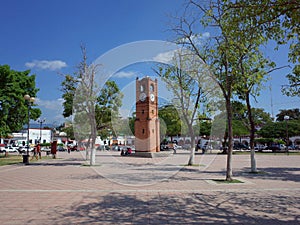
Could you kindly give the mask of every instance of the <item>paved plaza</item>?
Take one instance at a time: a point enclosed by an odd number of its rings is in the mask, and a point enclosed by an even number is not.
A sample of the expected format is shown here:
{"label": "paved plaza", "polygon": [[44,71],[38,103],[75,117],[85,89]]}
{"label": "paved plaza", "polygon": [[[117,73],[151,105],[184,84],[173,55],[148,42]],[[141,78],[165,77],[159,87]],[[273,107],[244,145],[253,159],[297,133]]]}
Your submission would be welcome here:
{"label": "paved plaza", "polygon": [[0,213],[0,224],[104,224],[273,224],[300,224],[300,155],[275,154],[256,155],[257,166],[261,172],[257,174],[250,174],[250,155],[233,155],[233,177],[244,183],[230,184],[218,183],[214,180],[225,179],[226,155],[209,154],[196,156],[195,162],[199,165],[190,167],[185,166],[188,158],[187,152],[181,151],[177,154],[161,158],[153,158],[121,157],[118,152],[97,152],[97,165],[92,167],[88,166],[80,152],[59,152],[57,160],[39,160],[26,166],[21,164],[0,167]]}

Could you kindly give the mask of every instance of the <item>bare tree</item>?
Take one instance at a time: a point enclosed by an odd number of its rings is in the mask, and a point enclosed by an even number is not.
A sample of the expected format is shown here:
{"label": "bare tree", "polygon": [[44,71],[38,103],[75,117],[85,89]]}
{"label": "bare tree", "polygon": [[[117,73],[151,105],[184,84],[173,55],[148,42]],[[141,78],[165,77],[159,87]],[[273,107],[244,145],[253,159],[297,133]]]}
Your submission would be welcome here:
{"label": "bare tree", "polygon": [[89,151],[90,153],[90,165],[95,165],[95,143],[97,135],[96,123],[95,116],[95,106],[97,98],[97,87],[94,80],[98,65],[90,64],[88,66],[87,59],[86,49],[82,44],[81,49],[83,58],[78,67],[78,75],[79,81],[73,101],[73,111],[75,135],[80,139],[87,139],[86,148],[87,146],[86,152],[87,160],[89,157]]}
{"label": "bare tree", "polygon": [[207,66],[202,62],[190,51],[186,49],[177,49],[174,53],[174,55],[169,65],[161,65],[158,70],[155,71],[162,79],[173,94],[174,96],[172,103],[177,111],[181,121],[181,129],[187,128],[187,134],[191,139],[190,159],[189,157],[188,165],[194,165],[195,147],[195,129],[200,130],[196,127],[199,116],[201,107],[210,107],[210,111],[212,111],[217,102],[220,102],[220,94],[213,79]]}

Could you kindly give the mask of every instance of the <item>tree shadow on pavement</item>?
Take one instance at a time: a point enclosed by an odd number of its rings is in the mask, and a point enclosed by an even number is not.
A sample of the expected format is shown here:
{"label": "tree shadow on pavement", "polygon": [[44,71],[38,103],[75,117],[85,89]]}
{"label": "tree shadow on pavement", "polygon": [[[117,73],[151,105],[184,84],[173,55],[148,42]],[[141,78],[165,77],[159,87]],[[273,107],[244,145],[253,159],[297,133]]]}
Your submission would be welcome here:
{"label": "tree shadow on pavement", "polygon": [[278,180],[287,181],[300,182],[300,168],[282,167],[269,167],[265,168],[261,168],[258,173],[250,173],[250,168],[245,168],[244,170],[236,172],[237,175],[242,176],[246,176],[244,177],[255,179],[255,178],[271,180]]}
{"label": "tree shadow on pavement", "polygon": [[81,166],[82,164],[82,162],[76,162],[72,161],[68,162],[67,161],[55,162],[41,162],[35,161],[37,162],[32,162],[31,161],[30,166],[54,166],[58,167],[73,166]]}
{"label": "tree shadow on pavement", "polygon": [[92,193],[83,197],[83,201],[79,202],[74,202],[70,208],[56,208],[55,211],[56,218],[52,224],[284,224],[299,224],[300,220],[298,211],[300,202],[299,195],[294,196],[274,195],[267,192],[262,193],[250,192],[227,192],[199,193],[170,193],[147,192],[143,193],[112,193],[102,194]]}

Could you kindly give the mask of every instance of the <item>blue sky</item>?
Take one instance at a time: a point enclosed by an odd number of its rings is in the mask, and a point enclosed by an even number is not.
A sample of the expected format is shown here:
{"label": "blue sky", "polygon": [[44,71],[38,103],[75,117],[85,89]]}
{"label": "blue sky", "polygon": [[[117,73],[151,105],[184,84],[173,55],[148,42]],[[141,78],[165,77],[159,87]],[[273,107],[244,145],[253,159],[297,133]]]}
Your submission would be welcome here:
{"label": "blue sky", "polygon": [[[13,70],[22,70],[31,69],[32,73],[36,75],[36,84],[39,89],[37,102],[42,111],[42,117],[46,119],[48,123],[53,123],[57,125],[64,121],[62,114],[60,84],[63,79],[62,74],[73,73],[81,59],[80,44],[84,43],[87,48],[89,61],[92,62],[105,53],[121,45],[133,42],[147,40],[158,40],[167,41],[173,38],[172,34],[167,31],[170,19],[167,14],[175,14],[182,6],[183,0],[103,0],[53,0],[49,1],[45,0],[2,0],[0,18],[2,31],[0,37],[0,64],[9,64]],[[280,85],[288,83],[285,77],[287,70],[281,70],[272,74],[272,89],[273,111],[275,116],[279,109],[299,107],[299,98],[289,98],[281,95]],[[132,75],[128,78],[120,78],[120,84],[127,79],[127,83],[134,81],[137,72],[142,75],[145,71],[151,74],[151,69],[143,67],[139,64],[123,70],[123,75]],[[275,60],[279,66],[287,64],[287,48],[283,47],[275,54],[271,47],[265,49],[271,59]],[[268,112],[272,113],[270,92],[268,86],[254,105],[258,107],[264,107]]]}

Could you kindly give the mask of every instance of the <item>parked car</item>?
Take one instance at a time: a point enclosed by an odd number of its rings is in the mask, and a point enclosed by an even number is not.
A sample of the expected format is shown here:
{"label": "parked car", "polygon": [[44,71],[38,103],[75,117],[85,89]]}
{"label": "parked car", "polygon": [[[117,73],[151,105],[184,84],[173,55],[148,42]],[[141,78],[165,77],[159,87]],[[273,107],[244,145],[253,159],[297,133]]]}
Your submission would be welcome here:
{"label": "parked car", "polygon": [[160,145],[160,150],[163,151],[168,150],[168,142],[162,142]]}
{"label": "parked car", "polygon": [[111,150],[118,151],[120,151],[120,149],[118,145],[112,145],[111,148]]}
{"label": "parked car", "polygon": [[244,144],[240,143],[234,143],[233,148],[235,150],[250,150],[250,147]]}
{"label": "parked car", "polygon": [[[27,153],[27,146],[21,146],[18,148],[18,152],[21,154],[23,154]],[[29,146],[29,152],[31,152],[35,149],[34,148]]]}
{"label": "parked car", "polygon": [[297,150],[297,146],[293,145],[289,145],[291,146],[288,146],[288,150]]}
{"label": "parked car", "polygon": [[190,150],[191,148],[191,144],[185,144],[181,147],[186,150]]}
{"label": "parked car", "polygon": [[67,148],[63,146],[59,145],[58,147],[57,145],[57,150],[60,151],[67,151]]}
{"label": "parked car", "polygon": [[0,152],[2,153],[5,148],[5,144],[0,144]]}
{"label": "parked car", "polygon": [[266,146],[264,145],[256,145],[254,149],[260,152],[261,152],[266,149]]}
{"label": "parked car", "polygon": [[105,150],[109,151],[110,149],[110,147],[106,145],[102,145],[98,146],[96,150],[100,150],[104,151]]}
{"label": "parked car", "polygon": [[268,146],[268,149],[273,151],[274,152],[278,151],[282,151],[286,150],[286,146],[283,144],[272,144]]}
{"label": "parked car", "polygon": [[18,147],[6,146],[5,147],[1,147],[1,152],[6,153],[14,153],[18,152]]}

